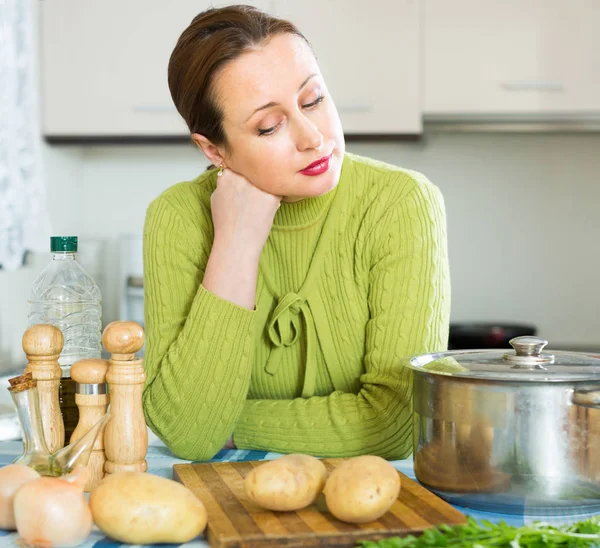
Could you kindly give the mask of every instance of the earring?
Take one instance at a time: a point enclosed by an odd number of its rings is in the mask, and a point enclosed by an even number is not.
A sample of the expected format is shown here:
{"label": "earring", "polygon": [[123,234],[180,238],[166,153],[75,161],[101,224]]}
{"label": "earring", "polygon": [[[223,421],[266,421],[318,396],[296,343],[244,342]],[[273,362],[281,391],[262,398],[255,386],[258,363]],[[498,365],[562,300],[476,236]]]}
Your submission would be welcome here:
{"label": "earring", "polygon": [[223,164],[220,164],[219,166],[219,170],[217,174],[218,177],[221,177],[223,174],[225,168]]}

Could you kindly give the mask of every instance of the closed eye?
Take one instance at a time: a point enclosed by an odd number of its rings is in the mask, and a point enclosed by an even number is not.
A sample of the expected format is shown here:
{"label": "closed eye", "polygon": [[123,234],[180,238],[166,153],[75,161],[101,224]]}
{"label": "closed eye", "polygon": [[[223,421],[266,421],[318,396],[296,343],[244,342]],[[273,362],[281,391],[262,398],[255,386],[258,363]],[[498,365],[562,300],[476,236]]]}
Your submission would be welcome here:
{"label": "closed eye", "polygon": [[310,103],[303,105],[304,108],[311,108],[316,106],[321,103],[324,99],[324,97],[325,96],[321,95],[314,101]]}
{"label": "closed eye", "polygon": [[[312,103],[305,104],[301,106],[306,109],[310,109],[315,107],[321,103],[325,100],[323,95],[316,98]],[[276,129],[277,129],[278,125],[272,127],[263,129],[258,128],[258,135],[260,136],[269,135],[273,134]]]}
{"label": "closed eye", "polygon": [[265,129],[258,129],[258,134],[259,136],[268,135],[272,134],[277,127],[278,126],[273,126],[273,127]]}

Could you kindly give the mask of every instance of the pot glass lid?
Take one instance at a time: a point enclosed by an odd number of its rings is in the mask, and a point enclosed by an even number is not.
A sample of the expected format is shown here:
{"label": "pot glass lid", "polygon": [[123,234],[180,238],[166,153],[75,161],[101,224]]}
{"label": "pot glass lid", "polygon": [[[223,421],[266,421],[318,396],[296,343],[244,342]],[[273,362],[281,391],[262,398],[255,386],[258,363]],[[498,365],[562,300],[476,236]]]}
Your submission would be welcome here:
{"label": "pot glass lid", "polygon": [[514,338],[510,342],[512,349],[473,350],[459,350],[428,354],[413,357],[408,363],[412,369],[440,375],[497,380],[540,382],[564,382],[583,381],[600,382],[600,354],[546,350],[547,341],[537,337],[523,336]]}

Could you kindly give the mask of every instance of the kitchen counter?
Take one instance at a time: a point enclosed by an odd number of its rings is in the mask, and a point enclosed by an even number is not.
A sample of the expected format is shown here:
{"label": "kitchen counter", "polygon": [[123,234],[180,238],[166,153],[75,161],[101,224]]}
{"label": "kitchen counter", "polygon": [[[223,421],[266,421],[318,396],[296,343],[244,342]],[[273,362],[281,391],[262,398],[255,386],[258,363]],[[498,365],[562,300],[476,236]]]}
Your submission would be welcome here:
{"label": "kitchen counter", "polygon": [[[509,524],[518,526],[535,521],[541,521],[558,525],[575,522],[590,516],[584,515],[564,517],[536,517],[521,515],[512,515],[475,511],[456,506],[462,512],[473,517],[478,520],[486,519],[493,523],[503,520]],[[172,468],[174,464],[190,462],[176,458],[156,437],[151,436],[147,456],[148,472],[167,478],[172,479]],[[223,462],[257,460],[271,460],[280,456],[275,453],[268,453],[261,451],[229,450],[223,450],[210,462]],[[8,464],[21,454],[23,444],[19,441],[2,441],[0,445],[0,467]],[[112,541],[95,528],[89,538],[81,547],[86,548],[115,548],[121,546],[128,546]],[[19,548],[17,542],[17,534],[0,530],[0,547],[5,548]],[[412,458],[403,460],[392,461],[393,465],[400,471],[415,480]],[[201,537],[185,545],[186,548],[192,548],[209,547],[208,543]]]}

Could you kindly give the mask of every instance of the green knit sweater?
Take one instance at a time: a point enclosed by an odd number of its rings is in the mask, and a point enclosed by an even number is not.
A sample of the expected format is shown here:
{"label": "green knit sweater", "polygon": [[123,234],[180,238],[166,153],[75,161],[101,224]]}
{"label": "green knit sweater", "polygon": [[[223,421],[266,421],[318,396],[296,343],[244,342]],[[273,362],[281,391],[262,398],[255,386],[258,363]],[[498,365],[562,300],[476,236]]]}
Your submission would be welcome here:
{"label": "green knit sweater", "polygon": [[237,448],[306,453],[318,456],[348,456],[372,453],[390,459],[404,458],[412,452],[412,374],[400,364],[403,357],[446,349],[450,299],[444,207],[440,192],[420,174],[346,153],[338,186],[326,195],[293,203],[282,203],[260,259],[255,310],[248,310],[216,296],[201,285],[214,236],[209,199],[216,186],[216,170],[169,188],[149,205],[144,230],[145,325],[147,338],[143,403],[148,425],[178,457],[204,461],[217,454],[232,434]]}

